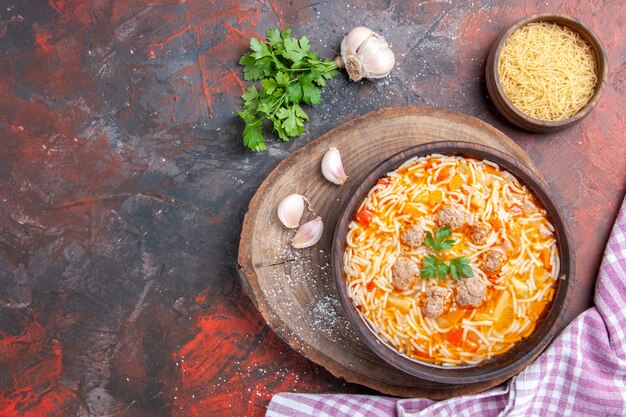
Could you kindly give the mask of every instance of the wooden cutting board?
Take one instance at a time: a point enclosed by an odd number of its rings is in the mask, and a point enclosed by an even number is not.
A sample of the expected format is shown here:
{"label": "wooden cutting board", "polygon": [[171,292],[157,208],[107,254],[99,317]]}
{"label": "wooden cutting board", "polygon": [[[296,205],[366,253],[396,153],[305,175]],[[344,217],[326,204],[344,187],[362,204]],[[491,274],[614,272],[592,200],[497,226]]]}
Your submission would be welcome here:
{"label": "wooden cutting board", "polygon": [[[502,382],[497,380],[466,385],[448,385],[422,380],[404,373],[390,366],[372,353],[358,337],[345,317],[338,300],[330,265],[330,258],[333,232],[342,207],[368,173],[381,162],[398,152],[422,143],[437,141],[460,141],[480,143],[500,150],[516,158],[540,177],[539,173],[524,151],[503,133],[478,119],[452,111],[427,107],[383,108],[337,127],[299,150],[280,163],[261,184],[251,202],[243,224],[238,259],[240,276],[244,288],[271,328],[294,349],[338,377],[395,396],[441,399],[483,391]],[[322,238],[314,247],[299,250],[291,248],[290,240],[296,231],[284,228],[275,214],[278,203],[291,192],[301,194],[310,199],[314,212],[306,212],[300,225],[320,214],[325,226]],[[339,148],[348,179],[344,185],[338,187],[323,178],[320,168],[321,160],[328,147]]]}

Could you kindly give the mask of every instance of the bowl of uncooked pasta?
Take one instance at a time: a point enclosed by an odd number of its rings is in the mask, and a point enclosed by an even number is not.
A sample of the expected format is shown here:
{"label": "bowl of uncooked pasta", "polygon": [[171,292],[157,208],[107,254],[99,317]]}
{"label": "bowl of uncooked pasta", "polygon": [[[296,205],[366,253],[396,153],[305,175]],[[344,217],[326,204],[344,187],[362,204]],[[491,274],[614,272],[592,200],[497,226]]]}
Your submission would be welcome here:
{"label": "bowl of uncooked pasta", "polygon": [[487,60],[485,73],[488,92],[498,111],[509,121],[522,129],[542,133],[551,132],[571,126],[586,117],[598,103],[605,87],[608,70],[608,62],[604,47],[591,28],[573,17],[555,14],[535,14],[522,19],[510,27],[494,42]]}

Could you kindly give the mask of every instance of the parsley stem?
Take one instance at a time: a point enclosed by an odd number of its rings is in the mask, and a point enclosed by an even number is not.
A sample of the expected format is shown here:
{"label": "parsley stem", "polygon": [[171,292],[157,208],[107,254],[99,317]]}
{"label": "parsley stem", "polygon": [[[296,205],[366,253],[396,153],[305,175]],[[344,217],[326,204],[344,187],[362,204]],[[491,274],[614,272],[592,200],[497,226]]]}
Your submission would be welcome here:
{"label": "parsley stem", "polygon": [[283,94],[279,100],[271,107],[269,113],[268,111],[268,116],[273,116],[274,114],[282,105],[287,96],[286,93],[283,93]]}

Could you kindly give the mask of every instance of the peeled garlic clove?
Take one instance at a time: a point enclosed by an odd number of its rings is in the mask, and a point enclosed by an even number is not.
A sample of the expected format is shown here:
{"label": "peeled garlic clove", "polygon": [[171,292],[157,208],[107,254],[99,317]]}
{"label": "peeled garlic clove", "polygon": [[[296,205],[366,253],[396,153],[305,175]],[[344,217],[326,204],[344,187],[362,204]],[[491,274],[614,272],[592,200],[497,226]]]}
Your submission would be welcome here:
{"label": "peeled garlic clove", "polygon": [[323,174],[326,179],[335,184],[340,185],[344,184],[348,177],[345,173],[342,162],[341,158],[340,153],[337,148],[331,147],[325,154],[322,160],[321,169]]}
{"label": "peeled garlic clove", "polygon": [[279,204],[277,210],[277,214],[282,224],[288,228],[297,228],[304,211],[304,203],[306,199],[302,195],[296,194],[291,194],[284,198]]}
{"label": "peeled garlic clove", "polygon": [[294,248],[304,248],[309,247],[316,244],[320,240],[323,233],[323,220],[319,216],[314,219],[302,225],[298,230],[292,239],[291,243]]}
{"label": "peeled garlic clove", "polygon": [[363,78],[373,79],[378,78],[382,78],[389,74],[395,63],[395,57],[388,44],[383,37],[370,29],[363,27],[356,27],[345,36],[341,43],[341,54],[336,61],[340,67],[345,67],[351,80],[358,81]]}

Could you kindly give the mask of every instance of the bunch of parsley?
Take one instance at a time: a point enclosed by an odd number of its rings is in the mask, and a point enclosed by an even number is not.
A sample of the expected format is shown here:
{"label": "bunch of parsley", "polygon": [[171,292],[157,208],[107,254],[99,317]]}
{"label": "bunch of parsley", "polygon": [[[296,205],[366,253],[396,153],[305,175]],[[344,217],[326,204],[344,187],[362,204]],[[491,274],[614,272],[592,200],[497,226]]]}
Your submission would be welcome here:
{"label": "bunch of parsley", "polygon": [[268,119],[281,141],[288,141],[290,137],[295,137],[304,132],[304,122],[309,118],[299,104],[315,105],[321,103],[320,87],[326,86],[326,81],[338,75],[337,66],[334,61],[318,59],[317,53],[311,52],[308,38],[304,36],[299,39],[291,37],[292,30],[288,28],[281,32],[277,29],[269,29],[266,34],[268,40],[264,41],[254,38],[250,40],[250,51],[244,54],[239,62],[243,67],[245,81],[261,80],[261,88],[249,87],[242,96],[244,103],[241,110],[237,114],[245,123],[243,134],[244,145],[257,153],[266,150],[263,134],[263,120]]}
{"label": "bunch of parsley", "polygon": [[[438,278],[441,282],[449,273],[456,281],[461,277],[472,277],[473,273],[472,269],[467,258],[463,256],[453,259],[447,264],[434,255],[430,254],[424,259],[420,275],[423,278]],[[452,233],[450,228],[447,226],[436,230],[434,235],[428,230],[424,239],[424,244],[434,251],[437,255],[439,251],[452,248],[457,241],[450,238]]]}

